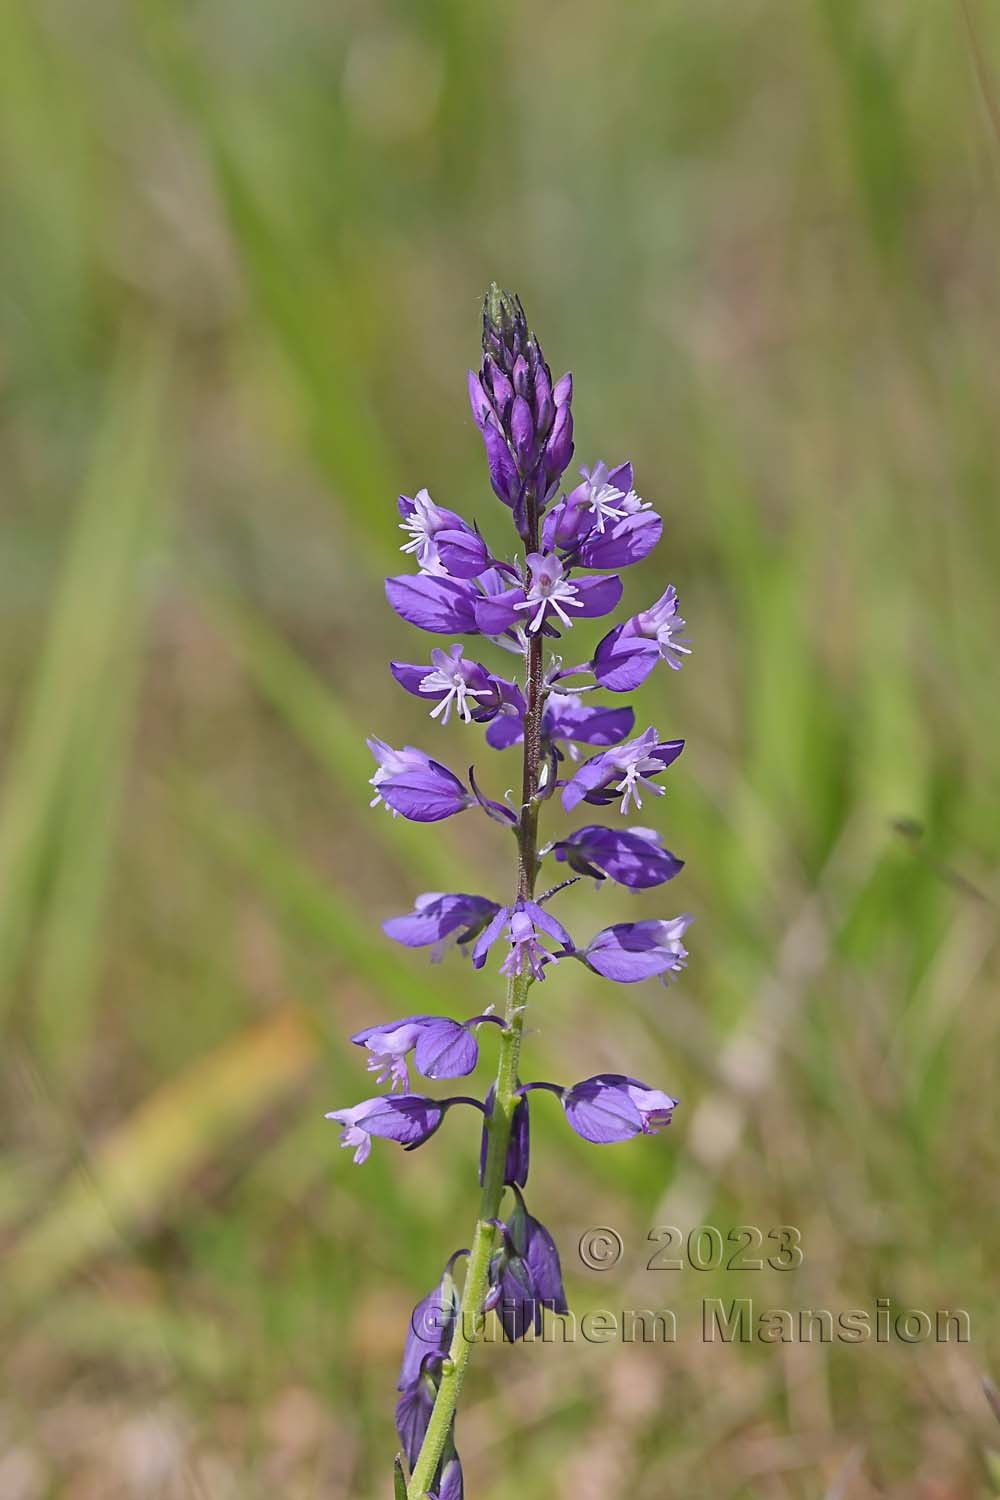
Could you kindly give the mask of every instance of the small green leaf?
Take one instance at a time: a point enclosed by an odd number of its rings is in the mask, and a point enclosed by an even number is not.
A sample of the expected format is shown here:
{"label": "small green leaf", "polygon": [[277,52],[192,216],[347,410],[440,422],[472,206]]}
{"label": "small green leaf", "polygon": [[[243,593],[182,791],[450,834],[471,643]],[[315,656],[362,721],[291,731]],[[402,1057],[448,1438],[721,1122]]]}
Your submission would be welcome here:
{"label": "small green leaf", "polygon": [[394,1463],[394,1500],[407,1500],[407,1484],[404,1472],[402,1454],[397,1454]]}

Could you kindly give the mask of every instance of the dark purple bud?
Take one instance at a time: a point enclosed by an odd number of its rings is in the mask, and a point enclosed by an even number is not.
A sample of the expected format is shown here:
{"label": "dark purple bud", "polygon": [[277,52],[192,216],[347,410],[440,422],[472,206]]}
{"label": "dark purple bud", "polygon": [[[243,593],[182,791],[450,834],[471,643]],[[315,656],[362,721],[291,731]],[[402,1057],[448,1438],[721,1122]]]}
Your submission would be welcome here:
{"label": "dark purple bud", "polygon": [[523,308],[518,297],[502,289],[494,282],[490,286],[484,298],[483,317],[483,347],[484,357],[492,360],[510,375],[518,358],[523,359],[528,351],[529,333]]}
{"label": "dark purple bud", "polygon": [[670,1123],[677,1100],[632,1078],[617,1074],[604,1074],[582,1081],[563,1093],[562,1100],[568,1121],[576,1133],[586,1140],[596,1144],[614,1143],[626,1140],[640,1133],[653,1134]]}
{"label": "dark purple bud", "polygon": [[573,377],[571,372],[566,372],[556,384],[553,391],[553,400],[557,409],[565,406],[569,406],[572,400],[573,392]]}
{"label": "dark purple bud", "polygon": [[566,862],[576,873],[600,879],[606,877],[632,889],[646,889],[662,884],[677,876],[684,863],[664,847],[657,831],[643,828],[610,828],[599,825],[588,825],[575,831],[552,846],[557,859]]}
{"label": "dark purple bud", "polygon": [[688,955],[681,939],[693,919],[689,913],[671,920],[654,920],[616,924],[599,932],[587,947],[575,953],[587,966],[607,979],[620,983],[631,983],[659,976],[666,984],[671,974],[678,973],[685,967]]}
{"label": "dark purple bud", "polygon": [[573,440],[573,421],[571,409],[568,405],[557,406],[551,431],[546,442],[544,452],[544,465],[546,475],[550,482],[558,479],[571,461],[574,449]]}
{"label": "dark purple bud", "polygon": [[[504,1185],[523,1187],[526,1183],[529,1168],[530,1146],[530,1136],[528,1100],[526,1095],[521,1095],[515,1107],[505,1164]],[[495,1086],[491,1086],[484,1103],[486,1112],[481,1141],[480,1164],[480,1186],[484,1180],[489,1140],[488,1122],[492,1114],[495,1098]]]}
{"label": "dark purple bud", "polygon": [[564,1290],[560,1259],[554,1240],[542,1224],[527,1211],[522,1195],[516,1191],[517,1205],[508,1223],[511,1241],[516,1251],[525,1261],[530,1271],[536,1298],[534,1317],[536,1333],[541,1331],[543,1307],[557,1314],[567,1314],[569,1310]]}
{"label": "dark purple bud", "polygon": [[512,370],[512,377],[513,387],[517,397],[524,398],[529,392],[529,365],[523,355],[519,355],[514,362]]}
{"label": "dark purple bud", "polygon": [[483,430],[483,438],[487,456],[491,485],[498,498],[509,507],[515,507],[520,496],[520,482],[516,465],[507,445],[506,439],[496,427],[488,424]]}
{"label": "dark purple bud", "polygon": [[535,434],[531,408],[522,395],[517,395],[514,400],[510,422],[511,436],[518,459],[523,466],[530,456],[534,443]]}
{"label": "dark purple bud", "polygon": [[499,1291],[499,1297],[492,1303],[506,1339],[513,1343],[524,1337],[530,1327],[535,1325],[537,1313],[535,1288],[530,1268],[524,1259],[505,1247],[494,1256],[490,1268],[491,1285]]}
{"label": "dark purple bud", "polygon": [[479,377],[475,372],[468,370],[467,375],[468,392],[473,418],[481,431],[487,423],[494,420],[491,399],[484,389]]}

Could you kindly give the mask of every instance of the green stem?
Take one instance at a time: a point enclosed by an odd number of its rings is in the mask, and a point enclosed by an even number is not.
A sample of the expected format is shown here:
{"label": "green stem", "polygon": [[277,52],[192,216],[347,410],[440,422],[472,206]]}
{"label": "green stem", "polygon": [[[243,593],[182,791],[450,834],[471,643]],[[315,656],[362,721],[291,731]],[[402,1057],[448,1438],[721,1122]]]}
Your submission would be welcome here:
{"label": "green stem", "polygon": [[[494,1220],[498,1218],[505,1185],[505,1169],[519,1082],[518,1072],[525,1002],[533,978],[528,970],[508,980],[505,1011],[506,1030],[501,1034],[494,1105],[486,1124],[488,1144],[478,1216],[468,1258],[460,1309],[424,1441],[407,1490],[407,1500],[422,1500],[432,1482],[449,1438],[470,1354],[481,1333],[495,1236]],[[529,900],[533,896],[537,869],[538,787],[543,700],[541,638],[535,635],[529,642],[526,665],[522,802],[517,834],[517,900]],[[532,516],[533,545],[537,547],[537,515]]]}

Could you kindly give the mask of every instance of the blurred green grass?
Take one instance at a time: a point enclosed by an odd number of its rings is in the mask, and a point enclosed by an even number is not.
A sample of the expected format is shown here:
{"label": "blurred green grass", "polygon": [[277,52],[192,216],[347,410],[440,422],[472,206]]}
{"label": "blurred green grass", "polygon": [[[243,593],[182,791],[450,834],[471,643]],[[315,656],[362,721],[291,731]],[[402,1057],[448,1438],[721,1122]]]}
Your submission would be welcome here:
{"label": "blurred green grass", "polygon": [[[0,1399],[0,1491],[5,1497],[386,1495],[395,1368],[407,1313],[472,1222],[474,1151],[456,1119],[413,1159],[379,1151],[355,1173],[321,1115],[366,1087],[345,1036],[364,1022],[432,1004],[464,1013],[469,971],[388,949],[376,925],[426,886],[507,890],[509,851],[493,827],[462,819],[429,834],[368,811],[364,734],[419,741],[421,728],[384,669],[409,636],[382,604],[381,578],[396,556],[394,496],[422,485],[503,537],[463,395],[484,284],[495,277],[519,289],[554,366],[575,369],[579,461],[628,456],[667,518],[664,546],[627,581],[636,605],[674,581],[697,649],[685,671],[645,687],[639,714],[689,741],[656,820],[688,866],[666,901],[697,913],[690,969],[678,987],[619,994],[558,970],[535,1013],[530,1070],[566,1079],[620,1066],[662,1082],[685,1101],[670,1136],[626,1152],[588,1152],[539,1104],[532,1192],[563,1249],[574,1307],[673,1306],[678,1344],[485,1349],[476,1359],[460,1436],[471,1495],[540,1497],[963,1497],[995,1493],[997,1433],[979,1381],[997,1368],[997,857],[1000,829],[996,253],[1000,146],[991,125],[1000,22],[991,8],[816,0],[803,4],[465,7],[450,3],[247,6],[11,0],[0,19],[0,432],[8,496],[0,568],[0,918],[5,1390]],[[971,1345],[706,1346],[696,1335],[701,1297],[743,1295],[763,1305],[967,1307]],[[651,1226],[797,1224],[806,1258],[796,1275],[645,1272]],[[616,1225],[627,1249],[615,1272],[587,1273],[573,1247],[590,1224]],[[575,890],[563,913],[581,934],[622,897]],[[459,765],[469,743],[454,726],[442,738]],[[485,774],[501,792],[514,767],[492,759]]]}

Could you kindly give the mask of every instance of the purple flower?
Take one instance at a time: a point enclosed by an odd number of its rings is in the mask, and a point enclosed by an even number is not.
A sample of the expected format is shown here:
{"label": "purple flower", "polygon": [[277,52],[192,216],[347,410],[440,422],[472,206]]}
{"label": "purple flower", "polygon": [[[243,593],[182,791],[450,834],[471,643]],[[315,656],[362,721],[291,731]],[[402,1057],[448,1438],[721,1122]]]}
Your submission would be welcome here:
{"label": "purple flower", "polygon": [[405,1057],[414,1049],[414,1063],[419,1073],[429,1079],[465,1076],[473,1071],[478,1060],[478,1042],[470,1028],[473,1022],[461,1023],[449,1018],[423,1015],[366,1028],[350,1038],[353,1044],[366,1047],[369,1053],[368,1071],[377,1073],[376,1082],[408,1090],[410,1081]]}
{"label": "purple flower", "polygon": [[511,948],[499,971],[509,976],[518,976],[527,965],[536,980],[544,979],[544,966],[551,962],[557,962],[557,958],[543,947],[538,940],[538,929],[556,941],[568,952],[573,950],[572,940],[566,930],[558,921],[535,902],[518,900],[514,905],[500,908],[479,938],[473,951],[473,966],[478,969],[484,966],[489,949],[506,928]]}
{"label": "purple flower", "polygon": [[574,548],[595,529],[601,534],[612,524],[624,518],[629,513],[622,505],[632,488],[632,465],[627,463],[610,472],[604,462],[598,462],[592,470],[581,468],[582,481],[546,517],[543,536],[546,547]]}
{"label": "purple flower", "polygon": [[430,633],[443,634],[476,634],[480,632],[476,620],[476,604],[482,597],[480,591],[469,581],[420,573],[416,575],[403,575],[385,579],[385,593],[391,606],[402,619]]}
{"label": "purple flower", "polygon": [[382,924],[387,936],[409,948],[435,945],[431,961],[440,961],[447,938],[454,936],[459,945],[466,945],[480,933],[492,915],[499,909],[497,903],[478,896],[461,893],[447,893],[427,892],[416,898],[413,912],[389,919]]}
{"label": "purple flower", "polygon": [[621,813],[627,814],[631,800],[641,808],[640,785],[657,795],[662,795],[664,789],[653,784],[649,778],[665,771],[681,752],[685,743],[681,740],[660,742],[656,728],[650,727],[644,734],[588,760],[564,788],[562,795],[563,808],[569,813],[583,800],[604,806],[621,794]]}
{"label": "purple flower", "polygon": [[523,1338],[539,1316],[533,1279],[529,1265],[507,1245],[495,1254],[490,1265],[490,1289],[484,1305],[486,1311],[495,1309],[506,1339],[512,1343]]}
{"label": "purple flower", "polygon": [[653,1134],[670,1123],[677,1100],[634,1079],[620,1074],[601,1074],[583,1081],[562,1093],[562,1100],[568,1122],[577,1134],[587,1141],[597,1144],[617,1143],[641,1133]]}
{"label": "purple flower", "polygon": [[447,1109],[453,1101],[437,1101],[417,1094],[403,1094],[398,1096],[382,1096],[366,1100],[351,1108],[328,1112],[325,1117],[338,1123],[342,1128],[341,1147],[355,1147],[354,1162],[363,1165],[370,1153],[372,1136],[398,1141],[406,1149],[414,1149],[430,1138],[439,1127]]}
{"label": "purple flower", "polygon": [[437,648],[431,651],[431,667],[392,661],[390,667],[393,677],[407,692],[436,702],[437,706],[431,710],[431,718],[440,717],[442,724],[447,724],[453,705],[466,724],[485,711],[499,712],[501,700],[498,682],[481,663],[464,659],[463,647],[456,642],[447,651]]}
{"label": "purple flower", "polygon": [[490,598],[480,598],[475,605],[476,622],[483,634],[497,636],[521,623],[531,635],[545,628],[547,633],[557,633],[551,620],[554,615],[563,628],[571,628],[575,618],[596,617],[607,614],[617,606],[622,596],[622,581],[614,575],[588,577],[570,580],[562,563],[555,554],[532,552],[525,558],[532,578],[528,587],[519,586]]}
{"label": "purple flower", "polygon": [[683,862],[664,847],[656,830],[636,827],[620,829],[588,824],[551,846],[558,860],[566,862],[576,873],[602,879],[606,876],[620,884],[635,889],[651,888],[675,877],[683,867]]}
{"label": "purple flower", "polygon": [[653,920],[616,924],[600,931],[584,949],[574,950],[573,955],[607,979],[620,983],[631,983],[658,976],[667,984],[670,974],[680,972],[686,965],[687,951],[682,942],[683,935],[693,919],[689,913],[670,920]]}
{"label": "purple flower", "polygon": [[422,573],[438,576],[449,575],[460,578],[473,578],[483,571],[490,563],[488,551],[480,535],[456,513],[435,504],[426,489],[421,489],[413,499],[406,496],[399,496],[400,529],[409,534],[409,539],[399,550],[415,554]]}
{"label": "purple flower", "polygon": [[682,655],[690,654],[690,648],[683,634],[685,622],[678,612],[678,598],[672,584],[649,610],[641,612],[615,628],[604,637],[596,649],[593,664],[595,678],[601,686],[616,692],[632,691],[647,679],[659,659],[665,661],[674,670],[680,670]]}
{"label": "purple flower", "polygon": [[[515,1106],[505,1165],[504,1185],[523,1187],[527,1181],[530,1155],[530,1127],[527,1095],[522,1095]],[[479,1178],[482,1186],[484,1181],[489,1139],[489,1121],[492,1115],[496,1095],[495,1084],[491,1086],[484,1103],[485,1115],[481,1141]]]}
{"label": "purple flower", "polygon": [[370,804],[373,808],[383,801],[392,812],[417,822],[435,822],[456,814],[472,804],[474,800],[461,781],[445,767],[414,747],[406,746],[398,751],[373,736],[366,741],[377,762],[377,770],[369,782],[376,790]]}

